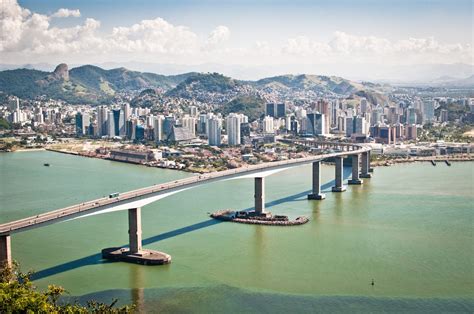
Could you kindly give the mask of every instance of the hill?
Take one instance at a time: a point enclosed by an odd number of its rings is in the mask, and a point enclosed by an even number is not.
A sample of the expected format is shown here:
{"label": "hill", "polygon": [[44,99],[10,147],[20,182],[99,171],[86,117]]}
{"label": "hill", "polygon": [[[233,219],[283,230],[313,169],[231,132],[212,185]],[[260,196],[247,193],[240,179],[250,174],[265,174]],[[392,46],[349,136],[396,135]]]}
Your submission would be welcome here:
{"label": "hill", "polygon": [[243,91],[242,88],[244,84],[240,81],[230,78],[218,73],[197,73],[190,76],[183,81],[174,88],[168,91],[165,95],[168,96],[192,99],[196,99],[200,101],[208,101],[221,104],[227,102],[229,98],[235,96]]}
{"label": "hill", "polygon": [[285,75],[266,78],[257,81],[253,84],[258,88],[270,91],[304,91],[302,90],[326,93],[331,93],[349,95],[362,89],[363,89],[363,85],[339,77],[331,76],[308,75],[304,74],[300,75]]}
{"label": "hill", "polygon": [[169,76],[131,71],[124,68],[120,68],[109,70],[105,70],[96,66],[86,65],[68,70],[67,64],[59,64],[53,72],[49,72],[27,69],[8,70],[0,72],[0,90],[6,93],[15,95],[21,98],[32,98],[43,95],[51,98],[62,99],[71,103],[91,103],[95,104],[108,101],[119,91],[136,90],[148,88],[158,88],[164,90],[168,90],[176,86],[193,73]]}
{"label": "hill", "polygon": [[225,116],[231,113],[242,113],[248,116],[249,121],[253,121],[259,118],[265,114],[265,107],[266,101],[260,97],[254,96],[244,95],[246,96],[239,96],[224,105],[219,111]]}

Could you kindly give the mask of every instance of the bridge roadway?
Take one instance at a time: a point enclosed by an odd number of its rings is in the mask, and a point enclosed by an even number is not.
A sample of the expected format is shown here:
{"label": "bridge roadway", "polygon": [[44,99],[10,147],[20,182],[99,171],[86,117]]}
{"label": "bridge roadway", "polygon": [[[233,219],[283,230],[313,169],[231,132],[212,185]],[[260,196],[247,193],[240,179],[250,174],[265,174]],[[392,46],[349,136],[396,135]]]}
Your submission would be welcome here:
{"label": "bridge roadway", "polygon": [[[163,197],[167,194],[172,194],[193,187],[207,183],[249,175],[256,174],[267,171],[283,169],[321,161],[325,159],[336,157],[352,156],[370,152],[370,148],[368,147],[345,143],[313,142],[313,145],[328,148],[332,146],[342,150],[341,151],[309,156],[304,158],[292,159],[251,165],[235,169],[192,176],[187,178],[121,193],[115,198],[104,197],[29,217],[1,224],[0,227],[0,238],[8,237],[12,234],[47,225],[110,209],[119,210],[123,210],[133,208],[138,208],[155,201]],[[0,251],[2,251],[3,244],[0,242]],[[9,251],[10,243],[5,243]],[[308,141],[304,141],[305,145],[309,145]],[[298,140],[298,144],[303,143]],[[261,177],[265,176],[260,174]]]}

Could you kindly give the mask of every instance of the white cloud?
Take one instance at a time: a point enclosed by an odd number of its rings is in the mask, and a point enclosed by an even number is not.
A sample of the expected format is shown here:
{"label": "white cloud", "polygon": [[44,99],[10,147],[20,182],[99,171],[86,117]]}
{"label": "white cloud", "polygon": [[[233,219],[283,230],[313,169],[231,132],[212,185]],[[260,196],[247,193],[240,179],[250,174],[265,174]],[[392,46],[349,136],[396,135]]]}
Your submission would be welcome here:
{"label": "white cloud", "polygon": [[430,62],[450,63],[459,62],[472,63],[472,55],[473,53],[471,45],[453,44],[443,44],[437,41],[433,37],[425,38],[412,38],[395,41],[391,41],[387,39],[373,36],[359,36],[337,31],[331,40],[326,43],[322,42],[314,41],[305,36],[300,36],[288,39],[282,50],[282,54],[304,57],[325,57],[334,60],[361,62],[371,62],[375,61],[386,62],[419,62],[423,63]]}
{"label": "white cloud", "polygon": [[81,15],[80,10],[76,9],[75,10],[71,10],[66,8],[60,8],[58,11],[53,14],[52,13],[52,17],[62,18],[71,17],[80,17]]}
{"label": "white cloud", "polygon": [[197,49],[198,43],[198,36],[186,27],[182,26],[175,26],[161,18],[157,18],[153,20],[144,20],[137,24],[135,24],[130,27],[117,27],[113,28],[112,34],[104,39],[109,49],[116,51],[131,52],[142,52],[168,54],[184,54],[191,53]]}
{"label": "white cloud", "polygon": [[372,36],[359,36],[340,31],[334,33],[331,39],[325,42],[315,40],[303,35],[287,39],[282,46],[274,42],[250,40],[238,47],[232,47],[231,32],[227,26],[219,25],[208,34],[199,34],[187,27],[173,24],[159,17],[141,21],[133,25],[113,27],[110,32],[102,31],[100,21],[87,17],[83,23],[72,27],[60,27],[50,23],[53,17],[70,17],[80,16],[80,11],[63,8],[49,16],[32,12],[22,7],[14,0],[0,0],[0,59],[5,62],[18,63],[65,61],[79,63],[92,63],[102,61],[116,61],[131,60],[164,63],[180,63],[191,64],[211,62],[217,62],[247,65],[252,64],[265,65],[335,63],[407,64],[414,63],[455,63],[460,62],[472,64],[473,49],[470,44],[449,44],[438,42],[434,37],[393,40]]}
{"label": "white cloud", "polygon": [[226,41],[229,40],[230,36],[230,31],[228,27],[221,25],[217,27],[209,34],[209,35],[205,45],[207,46],[205,47],[213,48]]}

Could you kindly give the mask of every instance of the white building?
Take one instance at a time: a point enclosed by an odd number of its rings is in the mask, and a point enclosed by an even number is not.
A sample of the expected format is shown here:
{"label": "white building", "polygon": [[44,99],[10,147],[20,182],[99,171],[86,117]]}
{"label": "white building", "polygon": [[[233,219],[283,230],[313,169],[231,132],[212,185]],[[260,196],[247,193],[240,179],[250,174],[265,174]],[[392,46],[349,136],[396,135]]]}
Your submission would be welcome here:
{"label": "white building", "polygon": [[239,145],[241,144],[240,127],[241,124],[243,119],[242,115],[231,113],[226,119],[226,129],[228,137],[228,145],[232,146]]}
{"label": "white building", "polygon": [[211,118],[207,120],[208,130],[208,141],[209,145],[214,146],[220,146],[221,144],[221,138],[222,124],[221,120],[217,117],[211,117]]}

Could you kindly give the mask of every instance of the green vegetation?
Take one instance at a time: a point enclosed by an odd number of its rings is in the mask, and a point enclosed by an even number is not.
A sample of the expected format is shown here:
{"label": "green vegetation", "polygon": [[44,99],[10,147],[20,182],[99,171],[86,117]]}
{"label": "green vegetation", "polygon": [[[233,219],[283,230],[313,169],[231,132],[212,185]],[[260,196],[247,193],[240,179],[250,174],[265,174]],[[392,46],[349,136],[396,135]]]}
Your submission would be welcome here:
{"label": "green vegetation", "polygon": [[49,285],[47,291],[38,291],[30,280],[31,273],[25,274],[19,271],[18,265],[14,264],[12,268],[4,265],[0,265],[0,313],[132,313],[134,306],[114,307],[117,300],[109,305],[90,300],[85,307],[76,303],[72,304],[63,303],[60,299],[62,295],[66,292],[61,286]]}
{"label": "green vegetation", "polygon": [[220,109],[221,113],[225,116],[232,112],[237,113],[243,113],[249,117],[249,121],[253,121],[257,119],[262,116],[265,112],[265,101],[261,98],[253,96],[239,96],[234,99],[225,105]]}
{"label": "green vegetation", "polygon": [[279,89],[310,90],[324,92],[332,92],[340,94],[351,94],[359,90],[360,88],[359,84],[353,82],[339,77],[328,76],[310,75],[303,74],[301,75],[285,75],[266,78],[260,80],[254,83],[254,85],[261,88]]}
{"label": "green vegetation", "polygon": [[443,140],[449,142],[471,142],[471,137],[464,135],[464,134],[472,129],[472,126],[466,125],[462,126],[452,123],[445,125],[441,125],[425,124],[418,137],[418,141],[430,141]]}
{"label": "green vegetation", "polygon": [[232,90],[237,86],[241,85],[241,82],[238,81],[218,73],[197,73],[189,77],[173,89],[166,93],[167,96],[184,97],[189,97],[188,92],[191,91],[195,91],[217,93],[225,93]]}
{"label": "green vegetation", "polygon": [[[94,66],[88,65],[74,68],[67,72],[67,67],[65,64],[62,70],[66,72],[60,75],[54,72],[50,73],[41,71],[26,69],[21,69],[4,71],[0,71],[0,90],[7,94],[15,95],[21,98],[32,98],[43,95],[56,99],[62,99],[71,103],[82,103],[86,102],[94,104],[102,103],[110,100],[116,92],[124,90],[137,90],[147,88],[157,88],[170,89],[195,73],[190,73],[172,76],[167,76],[149,73],[143,73],[129,70],[122,68],[107,70]],[[69,77],[67,80],[67,73]]]}
{"label": "green vegetation", "polygon": [[470,111],[470,109],[468,105],[464,105],[459,103],[441,103],[439,107],[435,110],[435,115],[440,117],[440,113],[442,109],[444,109],[448,110],[448,121],[454,121],[460,118],[464,115]]}
{"label": "green vegetation", "polygon": [[0,117],[0,130],[5,130],[10,129],[11,126],[9,122],[5,119]]}

